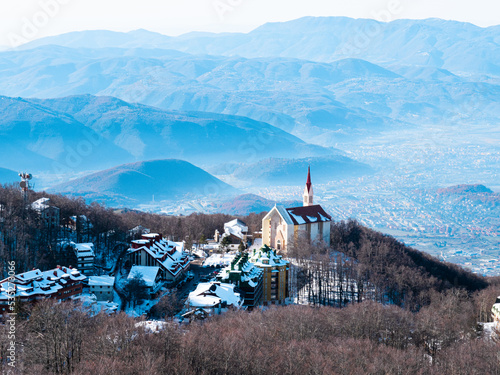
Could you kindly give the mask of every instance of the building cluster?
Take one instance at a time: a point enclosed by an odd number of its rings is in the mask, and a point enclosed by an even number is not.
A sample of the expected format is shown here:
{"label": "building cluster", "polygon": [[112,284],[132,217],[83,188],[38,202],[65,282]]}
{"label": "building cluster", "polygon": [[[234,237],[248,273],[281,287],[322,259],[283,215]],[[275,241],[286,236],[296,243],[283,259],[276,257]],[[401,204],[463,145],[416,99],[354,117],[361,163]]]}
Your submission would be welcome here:
{"label": "building cluster", "polygon": [[127,252],[126,268],[130,268],[129,277],[132,278],[138,276],[144,280],[148,286],[150,293],[155,294],[162,284],[172,285],[179,281],[183,278],[190,267],[190,263],[189,254],[184,251],[184,244],[181,242],[174,242],[163,238],[163,235],[155,233],[142,234],[141,239],[133,240],[130,247]]}
{"label": "building cluster", "polygon": [[[222,236],[217,230],[211,244],[227,250],[235,250],[224,254],[216,254],[206,259],[205,265],[223,267],[212,281],[199,283],[186,300],[186,308],[183,316],[187,318],[201,318],[233,309],[252,309],[258,306],[283,305],[289,301],[291,287],[290,262],[282,257],[301,236],[313,241],[321,240],[329,243],[331,218],[320,205],[314,205],[313,189],[309,170],[303,196],[303,206],[288,208],[277,205],[262,219],[262,238],[254,238],[245,223],[237,218],[225,224]],[[94,276],[95,246],[91,243],[77,243],[70,241],[59,241],[57,249],[59,258],[66,264],[76,265],[77,269],[69,266],[47,271],[34,270],[0,281],[0,312],[6,311],[9,296],[13,293],[18,300],[29,302],[49,297],[64,300],[70,297],[86,298],[91,297],[93,301],[114,301],[115,276]],[[158,296],[163,287],[174,287],[180,285],[187,277],[187,273],[190,268],[190,256],[184,249],[184,243],[167,240],[162,234],[152,233],[145,228],[138,226],[129,232],[133,237],[122,263],[128,274],[118,282],[120,289],[134,279],[140,280],[150,299]],[[59,208],[50,205],[46,197],[31,204],[49,226],[59,226]],[[71,217],[64,227],[71,229],[85,227],[89,229],[93,226],[84,215]],[[81,295],[85,283],[89,292]]]}
{"label": "building cluster", "polygon": [[51,298],[62,301],[74,296],[82,294],[84,281],[88,278],[75,268],[58,266],[57,268],[46,271],[41,271],[37,269],[19,274],[13,276],[0,281],[0,314],[13,311],[8,311],[10,300],[15,299],[16,303],[32,303],[47,298]]}
{"label": "building cluster", "polygon": [[[251,309],[260,305],[285,305],[290,297],[291,269],[290,261],[283,259],[292,244],[297,242],[300,237],[313,241],[319,241],[330,242],[330,224],[331,218],[320,205],[314,205],[314,199],[310,171],[308,170],[307,180],[303,195],[303,206],[288,208],[277,205],[262,219],[262,238],[256,238],[250,249],[236,254],[214,254],[205,260],[204,266],[222,265],[224,260],[230,263],[221,270],[216,277],[215,281],[200,284],[196,290],[190,293],[186,303],[187,311],[183,316],[201,318],[230,309],[246,308]],[[220,243],[224,237],[229,237],[234,248],[241,249],[237,244],[249,243],[248,226],[238,218],[224,225],[224,233],[221,237],[217,231],[213,240]],[[231,285],[232,289],[227,289],[227,284]],[[234,301],[242,301],[241,304]]]}

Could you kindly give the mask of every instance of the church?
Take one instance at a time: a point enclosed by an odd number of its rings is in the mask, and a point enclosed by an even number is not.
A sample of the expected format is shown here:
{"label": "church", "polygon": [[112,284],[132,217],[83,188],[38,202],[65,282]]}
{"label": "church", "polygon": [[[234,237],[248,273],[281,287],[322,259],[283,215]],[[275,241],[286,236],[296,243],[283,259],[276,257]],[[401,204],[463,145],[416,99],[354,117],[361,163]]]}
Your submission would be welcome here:
{"label": "church", "polygon": [[280,205],[275,205],[267,215],[262,219],[262,230],[263,244],[280,251],[286,252],[288,245],[300,236],[305,235],[313,241],[320,239],[330,245],[330,223],[333,219],[324,210],[320,205],[314,205],[314,199],[313,188],[311,180],[310,168],[309,168],[305,187],[303,195],[303,206],[298,207],[286,208]]}

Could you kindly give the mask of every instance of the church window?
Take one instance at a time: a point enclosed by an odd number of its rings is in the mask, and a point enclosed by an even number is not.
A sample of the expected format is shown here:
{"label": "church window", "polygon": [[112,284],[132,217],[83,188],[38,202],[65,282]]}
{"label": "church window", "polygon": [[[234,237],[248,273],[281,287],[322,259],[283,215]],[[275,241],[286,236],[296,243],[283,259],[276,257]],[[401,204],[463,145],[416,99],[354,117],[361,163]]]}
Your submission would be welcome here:
{"label": "church window", "polygon": [[277,249],[280,250],[281,250],[281,240],[277,240]]}

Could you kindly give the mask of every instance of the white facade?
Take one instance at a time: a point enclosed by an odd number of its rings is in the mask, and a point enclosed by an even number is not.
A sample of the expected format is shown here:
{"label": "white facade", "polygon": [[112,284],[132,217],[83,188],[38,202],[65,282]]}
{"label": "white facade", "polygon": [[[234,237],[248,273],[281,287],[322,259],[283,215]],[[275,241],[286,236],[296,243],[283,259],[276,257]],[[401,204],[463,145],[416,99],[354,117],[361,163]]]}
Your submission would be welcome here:
{"label": "white facade", "polygon": [[110,276],[90,276],[88,282],[90,294],[94,294],[98,301],[113,301],[113,289],[115,278]]}

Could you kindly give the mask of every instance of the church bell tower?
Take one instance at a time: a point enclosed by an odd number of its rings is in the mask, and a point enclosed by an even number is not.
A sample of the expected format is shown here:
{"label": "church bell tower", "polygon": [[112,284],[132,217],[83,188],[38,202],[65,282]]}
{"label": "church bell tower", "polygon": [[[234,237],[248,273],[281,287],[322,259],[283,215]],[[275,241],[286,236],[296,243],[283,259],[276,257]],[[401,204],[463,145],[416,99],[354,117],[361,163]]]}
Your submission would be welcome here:
{"label": "church bell tower", "polygon": [[308,174],[306,184],[303,195],[303,206],[311,206],[314,204],[313,201],[313,189],[311,181],[310,170],[310,165],[308,168]]}

